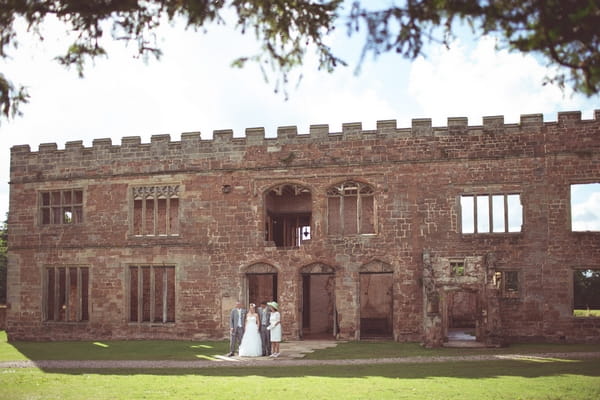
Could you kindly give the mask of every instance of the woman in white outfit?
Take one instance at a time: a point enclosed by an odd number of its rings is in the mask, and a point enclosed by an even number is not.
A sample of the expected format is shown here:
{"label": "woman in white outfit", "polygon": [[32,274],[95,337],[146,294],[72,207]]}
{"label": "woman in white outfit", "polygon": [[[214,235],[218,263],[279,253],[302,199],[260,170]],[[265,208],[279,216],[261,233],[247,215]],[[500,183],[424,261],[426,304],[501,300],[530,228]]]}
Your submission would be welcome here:
{"label": "woman in white outfit", "polygon": [[270,330],[270,337],[272,350],[271,357],[278,357],[280,354],[280,343],[282,339],[282,334],[281,319],[280,314],[278,310],[278,302],[270,302],[266,304],[269,305],[271,309],[270,319],[270,323],[267,329]]}
{"label": "woman in white outfit", "polygon": [[255,310],[255,304],[251,303],[249,306],[249,310],[246,317],[245,329],[239,349],[239,356],[252,357],[262,356],[262,348],[261,339],[259,331],[260,319]]}

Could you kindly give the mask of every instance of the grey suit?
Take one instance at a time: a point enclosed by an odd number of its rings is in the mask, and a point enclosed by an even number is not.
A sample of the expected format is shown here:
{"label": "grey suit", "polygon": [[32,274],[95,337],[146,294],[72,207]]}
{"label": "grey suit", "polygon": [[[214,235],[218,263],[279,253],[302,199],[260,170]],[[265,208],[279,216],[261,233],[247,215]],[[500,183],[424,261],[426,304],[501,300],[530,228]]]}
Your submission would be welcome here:
{"label": "grey suit", "polygon": [[236,346],[238,349],[244,332],[244,327],[246,315],[247,311],[242,308],[235,308],[231,310],[230,319],[230,353],[228,354],[232,355],[236,352]]}
{"label": "grey suit", "polygon": [[261,321],[259,330],[260,332],[261,340],[262,344],[263,356],[267,356],[271,354],[270,333],[267,329],[269,325],[270,321],[269,322],[270,316],[270,310],[268,306],[263,307],[258,307],[257,312],[259,316]]}

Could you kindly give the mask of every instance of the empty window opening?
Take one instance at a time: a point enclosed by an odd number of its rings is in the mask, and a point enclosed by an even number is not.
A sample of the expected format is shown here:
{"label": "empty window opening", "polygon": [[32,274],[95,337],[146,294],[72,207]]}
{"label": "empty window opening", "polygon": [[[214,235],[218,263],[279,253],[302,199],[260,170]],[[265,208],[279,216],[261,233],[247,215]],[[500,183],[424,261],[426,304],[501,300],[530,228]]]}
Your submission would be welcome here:
{"label": "empty window opening", "polygon": [[328,234],[333,235],[370,234],[375,233],[375,220],[374,189],[369,185],[352,181],[348,181],[332,187],[327,191],[328,201]]}
{"label": "empty window opening", "polygon": [[464,276],[465,274],[465,265],[464,261],[451,261],[450,264],[450,268],[451,276]]}
{"label": "empty window opening", "polygon": [[573,315],[577,317],[600,317],[600,269],[587,269],[583,270],[575,270],[573,273],[573,305]]}
{"label": "empty window opening", "polygon": [[133,207],[132,230],[134,235],[141,236],[158,236],[177,235],[179,232],[179,185],[168,185],[166,186],[157,186],[133,187]]}
{"label": "empty window opening", "polygon": [[590,184],[575,184],[571,185],[571,221],[572,231],[600,231],[600,183],[592,183]]}
{"label": "empty window opening", "polygon": [[49,267],[45,269],[44,284],[43,307],[44,321],[77,322],[89,320],[89,296],[88,292],[89,282],[89,269],[86,267]]}
{"label": "empty window opening", "polygon": [[171,266],[129,266],[129,280],[130,322],[139,322],[166,323],[175,321],[175,267]]}
{"label": "empty window opening", "polygon": [[80,189],[67,189],[69,190],[49,191],[40,192],[40,206],[41,224],[45,225],[54,224],[78,224],[83,222],[83,191]]}
{"label": "empty window opening", "polygon": [[461,232],[469,234],[474,233],[506,233],[521,232],[523,218],[522,215],[522,206],[519,194],[499,194],[489,195],[485,194],[483,195],[464,195],[460,197],[461,215]]}
{"label": "empty window opening", "polygon": [[519,279],[519,271],[497,271],[493,277],[495,286],[500,290],[503,297],[519,297],[520,288]]}
{"label": "empty window opening", "polygon": [[265,197],[266,219],[265,223],[266,241],[274,242],[277,247],[299,247],[305,242],[311,239],[312,198],[310,189],[300,185],[290,184],[283,184],[271,189],[266,193]]}

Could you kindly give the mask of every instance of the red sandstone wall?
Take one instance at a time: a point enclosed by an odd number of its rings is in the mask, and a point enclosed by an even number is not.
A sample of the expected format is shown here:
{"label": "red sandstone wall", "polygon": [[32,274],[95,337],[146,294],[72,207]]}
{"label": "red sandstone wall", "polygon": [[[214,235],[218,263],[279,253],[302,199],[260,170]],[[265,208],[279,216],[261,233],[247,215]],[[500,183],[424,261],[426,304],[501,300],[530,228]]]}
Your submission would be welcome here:
{"label": "red sandstone wall", "polygon": [[[597,233],[571,233],[569,226],[569,183],[600,181],[600,112],[593,121],[581,121],[578,113],[560,113],[558,122],[544,123],[539,115],[523,116],[519,124],[504,125],[502,117],[484,118],[484,126],[468,127],[465,118],[450,119],[447,128],[432,128],[430,120],[415,120],[411,129],[397,129],[394,121],[380,121],[377,131],[362,131],[359,124],[345,124],[342,134],[329,134],[327,126],[312,126],[310,136],[297,135],[294,128],[279,128],[277,139],[264,139],[262,130],[247,130],[245,139],[232,138],[229,131],[216,132],[214,140],[203,142],[198,134],[183,134],[181,142],[171,142],[167,135],[153,136],[151,144],[141,144],[138,138],[124,138],[120,147],[99,139],[88,149],[79,142],[68,143],[64,151],[53,145],[41,145],[39,152],[30,152],[29,146],[15,146],[12,151],[9,225],[8,330],[11,339],[150,338],[221,338],[226,336],[228,310],[244,293],[244,269],[257,262],[268,263],[278,269],[278,300],[282,307],[284,334],[288,339],[300,336],[301,268],[317,261],[335,269],[335,299],[341,338],[359,338],[359,271],[362,266],[376,259],[393,266],[393,299],[394,337],[399,340],[422,340],[424,335],[422,281],[422,254],[425,249],[440,257],[483,257],[493,252],[497,266],[521,269],[522,291],[520,299],[499,299],[502,333],[509,340],[534,339],[578,341],[599,340],[600,320],[578,320],[570,316],[571,268],[585,266],[598,268],[600,245]],[[312,240],[298,249],[276,249],[264,241],[264,191],[280,183],[299,183],[312,189]],[[176,324],[142,324],[128,323],[126,266],[143,263],[176,265]],[[90,269],[90,322],[65,324],[42,322],[42,267],[68,264],[87,265]],[[467,235],[460,234],[458,197],[465,192],[520,192],[524,209],[523,231],[517,234]],[[178,237],[139,238],[130,234],[131,185],[180,184],[180,229]],[[378,228],[375,235],[327,236],[327,187],[350,179],[374,186]],[[84,225],[40,226],[37,214],[37,191],[77,187],[84,189]],[[222,190],[225,184],[233,189],[227,193]]]}

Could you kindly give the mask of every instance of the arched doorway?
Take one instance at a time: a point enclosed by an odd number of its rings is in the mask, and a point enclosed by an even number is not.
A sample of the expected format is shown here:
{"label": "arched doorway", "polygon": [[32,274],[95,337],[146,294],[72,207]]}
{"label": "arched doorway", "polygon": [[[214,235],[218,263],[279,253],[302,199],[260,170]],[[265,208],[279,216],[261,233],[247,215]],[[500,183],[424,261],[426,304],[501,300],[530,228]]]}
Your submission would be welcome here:
{"label": "arched doorway", "polygon": [[302,286],[301,307],[300,319],[301,325],[300,334],[302,339],[334,338],[337,334],[337,323],[335,301],[335,270],[331,267],[327,265],[319,263],[315,263],[304,267],[300,270]]}
{"label": "arched doorway", "polygon": [[360,339],[373,338],[389,338],[393,337],[393,271],[390,265],[379,261],[375,261],[361,267],[359,273],[360,295]]}
{"label": "arched doorway", "polygon": [[277,270],[274,266],[264,263],[257,263],[250,266],[246,269],[246,304],[252,303],[259,304],[263,301],[268,301],[277,300],[277,276],[278,278]]}

